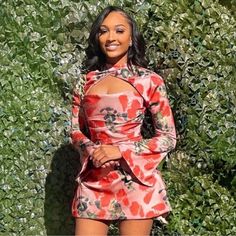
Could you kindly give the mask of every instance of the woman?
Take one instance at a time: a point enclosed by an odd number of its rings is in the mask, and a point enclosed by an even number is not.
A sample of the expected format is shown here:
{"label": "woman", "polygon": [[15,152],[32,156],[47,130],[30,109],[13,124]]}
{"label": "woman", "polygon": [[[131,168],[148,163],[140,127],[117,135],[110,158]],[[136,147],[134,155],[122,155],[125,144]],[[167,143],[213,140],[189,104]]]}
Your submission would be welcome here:
{"label": "woman", "polygon": [[[83,99],[75,92],[73,98],[73,111],[71,141],[80,154],[82,167],[77,179],[78,185],[72,207],[73,214],[76,219],[76,235],[106,235],[110,223],[115,220],[119,221],[120,235],[149,235],[154,218],[163,217],[171,210],[166,195],[166,188],[157,167],[169,151],[175,147],[176,141],[174,121],[167,97],[164,82],[160,76],[146,68],[144,40],[137,30],[136,23],[122,9],[115,7],[108,7],[102,11],[93,24],[89,38],[89,43],[86,53],[87,57],[86,64],[88,71],[85,82]],[[144,139],[141,134],[141,128],[146,109],[151,111],[155,134],[151,139]],[[85,132],[89,129],[89,134]]]}

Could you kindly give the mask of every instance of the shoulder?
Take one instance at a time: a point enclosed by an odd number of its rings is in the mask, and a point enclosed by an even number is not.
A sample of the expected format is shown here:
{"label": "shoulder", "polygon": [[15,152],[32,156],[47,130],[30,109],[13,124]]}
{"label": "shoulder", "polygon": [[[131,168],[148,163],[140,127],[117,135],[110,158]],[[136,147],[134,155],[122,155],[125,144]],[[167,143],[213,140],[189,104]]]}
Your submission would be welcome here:
{"label": "shoulder", "polygon": [[85,74],[86,80],[92,79],[91,78],[96,75],[96,71],[91,71],[87,72],[86,76]]}
{"label": "shoulder", "polygon": [[163,84],[164,82],[163,78],[158,74],[155,72],[149,69],[141,67],[137,67],[137,72],[138,76],[140,79],[141,82],[143,80],[144,83],[150,83],[151,86],[157,85],[156,86]]}

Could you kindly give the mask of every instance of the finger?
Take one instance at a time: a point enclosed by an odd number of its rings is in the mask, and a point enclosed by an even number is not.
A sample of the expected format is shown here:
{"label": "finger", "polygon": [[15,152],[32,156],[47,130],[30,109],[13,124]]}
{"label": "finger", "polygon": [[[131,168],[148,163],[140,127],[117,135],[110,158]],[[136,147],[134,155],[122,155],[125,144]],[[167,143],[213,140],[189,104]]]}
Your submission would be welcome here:
{"label": "finger", "polygon": [[92,160],[95,167],[100,167],[105,164],[108,160],[104,155],[103,157],[99,157],[99,159],[95,158]]}
{"label": "finger", "polygon": [[96,149],[95,150],[92,154],[92,158],[99,159],[101,159],[104,155],[104,154],[103,150],[99,147]]}
{"label": "finger", "polygon": [[93,157],[98,155],[100,152],[97,148],[92,154]]}
{"label": "finger", "polygon": [[119,166],[120,165],[119,161],[114,161],[114,165]]}
{"label": "finger", "polygon": [[102,157],[103,159],[105,155],[103,154],[105,153],[100,152],[96,152],[96,153],[92,155],[94,160],[98,160],[98,161],[102,159]]}
{"label": "finger", "polygon": [[109,162],[105,162],[101,167],[103,168],[110,167],[115,167],[113,166],[117,165],[117,161],[107,161]]}
{"label": "finger", "polygon": [[94,166],[96,167],[100,167],[102,164],[99,159],[98,161],[96,158],[93,158],[92,161]]}
{"label": "finger", "polygon": [[108,162],[106,163],[105,163],[100,167],[105,168],[106,168],[110,167],[110,163]]}
{"label": "finger", "polygon": [[93,161],[93,163],[94,167],[98,168],[102,166],[102,164],[101,163],[97,161]]}
{"label": "finger", "polygon": [[93,152],[93,154],[95,154],[100,151],[100,147],[96,148]]}

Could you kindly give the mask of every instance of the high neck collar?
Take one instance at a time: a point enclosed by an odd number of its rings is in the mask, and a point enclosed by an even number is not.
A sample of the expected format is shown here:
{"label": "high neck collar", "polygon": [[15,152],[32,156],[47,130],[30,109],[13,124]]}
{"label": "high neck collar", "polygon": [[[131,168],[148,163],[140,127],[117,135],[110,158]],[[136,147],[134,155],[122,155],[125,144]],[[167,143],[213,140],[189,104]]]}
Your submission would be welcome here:
{"label": "high neck collar", "polygon": [[126,64],[124,65],[118,65],[120,66],[115,65],[109,68],[110,69],[100,70],[90,71],[86,76],[86,82],[84,90],[86,94],[86,92],[89,88],[91,86],[98,80],[108,75],[115,76],[113,77],[121,78],[130,82],[131,83],[137,77],[141,76],[145,73],[146,69],[138,66],[133,65],[129,66]]}
{"label": "high neck collar", "polygon": [[108,68],[103,69],[105,70],[100,70],[92,71],[86,76],[91,77],[91,76],[95,79],[99,79],[99,78],[104,76],[108,74],[111,74],[115,76],[128,77],[135,75],[137,75],[139,70],[142,69],[139,67],[134,65],[130,65],[130,66],[126,64],[122,64],[124,65],[112,65]]}

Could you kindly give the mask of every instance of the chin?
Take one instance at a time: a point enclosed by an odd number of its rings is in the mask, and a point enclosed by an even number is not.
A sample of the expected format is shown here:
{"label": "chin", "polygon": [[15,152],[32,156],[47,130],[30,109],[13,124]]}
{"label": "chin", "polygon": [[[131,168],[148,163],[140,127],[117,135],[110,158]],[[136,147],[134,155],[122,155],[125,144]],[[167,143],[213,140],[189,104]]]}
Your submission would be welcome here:
{"label": "chin", "polygon": [[116,63],[120,64],[124,64],[127,63],[127,56],[121,55],[116,55],[118,56],[112,55],[113,56],[109,55],[105,55],[107,56],[107,62],[111,64],[118,64]]}

